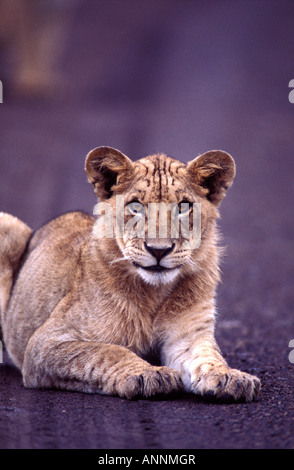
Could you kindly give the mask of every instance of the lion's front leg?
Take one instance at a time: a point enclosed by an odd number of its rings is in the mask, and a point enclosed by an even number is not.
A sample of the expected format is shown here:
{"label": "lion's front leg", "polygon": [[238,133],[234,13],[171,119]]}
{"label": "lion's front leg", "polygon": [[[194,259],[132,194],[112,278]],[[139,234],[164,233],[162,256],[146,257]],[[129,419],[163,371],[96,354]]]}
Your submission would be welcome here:
{"label": "lion's front leg", "polygon": [[191,352],[191,357],[188,361],[188,369],[190,377],[189,389],[197,394],[204,395],[212,395],[220,399],[227,399],[251,401],[256,397],[260,388],[260,382],[258,378],[247,373],[242,372],[238,370],[230,368],[222,356],[217,347],[213,338],[210,340],[207,338],[203,339],[199,338],[198,346],[195,344]]}
{"label": "lion's front leg", "polygon": [[54,328],[50,328],[52,322],[50,318],[44,325],[37,330],[31,338],[26,348],[22,370],[24,385],[29,388],[56,388],[77,391],[118,395],[130,399],[137,396],[148,397],[157,394],[166,394],[183,388],[182,382],[178,372],[165,367],[154,367],[125,347],[119,345],[80,340],[71,338],[66,332],[60,333]]}
{"label": "lion's front leg", "polygon": [[[179,371],[183,381],[186,390],[201,395],[212,395],[219,399],[227,399],[251,401],[255,399],[260,389],[260,380],[254,376],[229,367],[222,355],[215,341],[213,331],[214,315],[210,314],[210,320],[208,315],[201,319],[201,315],[191,316],[189,323],[189,315],[184,322],[184,316],[174,325],[172,329],[166,330],[165,337],[162,347],[162,363]],[[191,319],[195,320],[191,324]]]}

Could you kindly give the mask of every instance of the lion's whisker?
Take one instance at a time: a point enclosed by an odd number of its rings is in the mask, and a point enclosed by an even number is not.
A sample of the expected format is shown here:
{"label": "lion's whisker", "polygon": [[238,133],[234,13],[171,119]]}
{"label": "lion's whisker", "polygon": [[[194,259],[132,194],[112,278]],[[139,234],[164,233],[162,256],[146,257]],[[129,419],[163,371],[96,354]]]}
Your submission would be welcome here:
{"label": "lion's whisker", "polygon": [[130,258],[129,256],[125,256],[111,261],[110,262],[109,264],[111,265],[118,262],[123,261],[130,259]]}

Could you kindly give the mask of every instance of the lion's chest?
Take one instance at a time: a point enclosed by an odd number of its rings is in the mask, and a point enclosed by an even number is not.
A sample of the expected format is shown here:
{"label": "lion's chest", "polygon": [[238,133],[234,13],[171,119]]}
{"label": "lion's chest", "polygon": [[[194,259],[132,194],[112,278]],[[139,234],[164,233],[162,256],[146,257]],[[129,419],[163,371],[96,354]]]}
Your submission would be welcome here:
{"label": "lion's chest", "polygon": [[83,327],[81,333],[85,340],[95,341],[123,345],[139,355],[143,355],[148,353],[152,347],[155,335],[154,326],[154,314],[148,305],[129,299],[113,295],[103,296],[99,295],[89,303],[83,310],[85,313],[82,323]]}

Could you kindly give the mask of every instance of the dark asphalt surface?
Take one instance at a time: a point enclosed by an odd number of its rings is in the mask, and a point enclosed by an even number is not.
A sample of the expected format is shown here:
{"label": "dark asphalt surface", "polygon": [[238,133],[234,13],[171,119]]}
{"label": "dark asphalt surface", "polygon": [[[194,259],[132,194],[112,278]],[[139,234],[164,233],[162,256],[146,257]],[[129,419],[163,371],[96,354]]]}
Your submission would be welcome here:
{"label": "dark asphalt surface", "polygon": [[294,448],[294,365],[289,362],[289,341],[294,338],[294,254],[293,181],[294,159],[294,105],[288,101],[289,81],[294,78],[294,4],[290,1],[189,1],[161,0],[144,2],[135,0],[108,1],[78,3],[60,68],[64,75],[64,87],[57,90],[53,100],[30,100],[14,95],[9,86],[9,70],[2,68],[10,62],[2,51],[0,65],[3,72],[4,103],[0,105],[0,210],[14,214],[35,228],[65,211],[79,209],[91,212],[96,201],[83,171],[85,154],[94,146],[107,145],[118,148],[133,159],[159,151],[186,162],[206,150],[218,148],[228,151],[236,158],[237,178],[221,207],[222,218],[220,224],[227,250],[222,267],[223,281],[218,290],[218,317],[216,334],[220,347],[231,366],[256,374],[262,380],[262,390],[258,401],[248,404],[216,404],[185,394],[162,399],[128,401],[115,397],[56,391],[27,390],[23,388],[20,373],[10,365],[6,354],[4,364],[0,365],[0,448],[196,449],[209,448]]}

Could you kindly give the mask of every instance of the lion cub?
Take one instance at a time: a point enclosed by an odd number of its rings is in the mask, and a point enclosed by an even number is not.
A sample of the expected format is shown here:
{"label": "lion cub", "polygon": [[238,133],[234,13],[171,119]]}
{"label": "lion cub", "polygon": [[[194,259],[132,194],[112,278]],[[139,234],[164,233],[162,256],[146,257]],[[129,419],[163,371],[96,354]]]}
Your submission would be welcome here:
{"label": "lion cub", "polygon": [[[210,151],[185,164],[164,155],[153,155],[134,162],[117,150],[100,146],[89,153],[86,160],[86,172],[100,201],[95,210],[97,218],[78,212],[68,213],[53,220],[34,233],[24,223],[8,214],[0,213],[0,291],[1,321],[5,343],[11,358],[22,373],[25,387],[53,388],[118,395],[129,399],[138,396],[146,397],[183,389],[196,394],[250,401],[256,397],[260,387],[259,378],[230,368],[222,356],[214,338],[215,307],[214,296],[219,277],[219,259],[215,221],[218,216],[217,207],[223,198],[235,175],[235,164],[231,156],[222,151]],[[154,351],[160,359],[160,366],[151,365],[145,358]]]}

